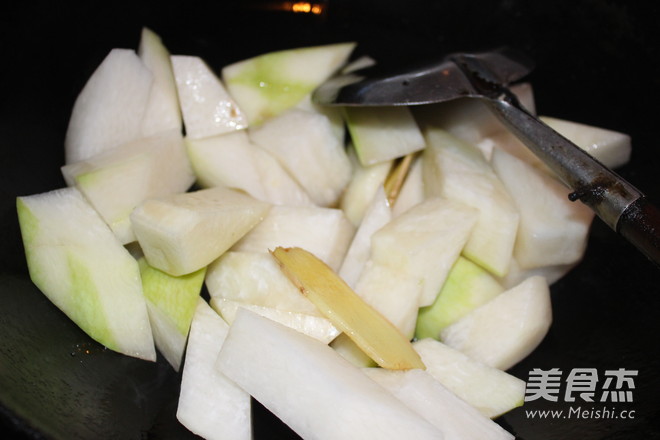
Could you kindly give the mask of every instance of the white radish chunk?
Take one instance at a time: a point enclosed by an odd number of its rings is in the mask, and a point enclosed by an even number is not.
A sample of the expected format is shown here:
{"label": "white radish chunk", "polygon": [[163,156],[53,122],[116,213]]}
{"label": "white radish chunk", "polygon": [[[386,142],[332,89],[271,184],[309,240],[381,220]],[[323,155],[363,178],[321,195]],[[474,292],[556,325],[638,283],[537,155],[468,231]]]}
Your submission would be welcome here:
{"label": "white radish chunk", "polygon": [[443,435],[433,426],[325,344],[246,310],[240,310],[231,328],[218,357],[217,368],[249,393],[303,438],[314,439],[354,439],[377,438],[382,440],[408,438],[438,440]]}

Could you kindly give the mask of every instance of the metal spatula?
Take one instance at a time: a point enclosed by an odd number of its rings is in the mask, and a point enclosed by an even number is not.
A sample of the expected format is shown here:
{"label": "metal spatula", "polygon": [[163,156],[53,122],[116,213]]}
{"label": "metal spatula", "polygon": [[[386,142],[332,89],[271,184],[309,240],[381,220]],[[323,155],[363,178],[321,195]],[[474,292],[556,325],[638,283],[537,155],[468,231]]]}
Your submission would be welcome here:
{"label": "metal spatula", "polygon": [[323,105],[354,106],[388,106],[432,104],[460,98],[473,98],[482,100],[501,121],[536,155],[548,166],[571,191],[569,198],[573,201],[580,201],[588,206],[609,226],[628,240],[656,264],[660,266],[660,211],[647,200],[642,192],[525,110],[508,88],[509,84],[522,78],[531,71],[532,64],[526,57],[509,49],[500,49],[495,51],[471,54],[459,53],[448,55],[439,63],[393,75],[371,78],[356,72],[332,78],[314,92],[313,101]]}

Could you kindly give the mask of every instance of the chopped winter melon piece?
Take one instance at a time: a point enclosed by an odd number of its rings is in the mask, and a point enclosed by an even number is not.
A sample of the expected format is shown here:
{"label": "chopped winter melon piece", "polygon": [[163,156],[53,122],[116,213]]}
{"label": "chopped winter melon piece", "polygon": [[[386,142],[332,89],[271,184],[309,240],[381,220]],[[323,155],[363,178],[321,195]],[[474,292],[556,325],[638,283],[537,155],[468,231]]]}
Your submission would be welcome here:
{"label": "chopped winter melon piece", "polygon": [[362,368],[368,368],[377,366],[375,362],[347,335],[344,333],[340,333],[330,344],[331,347],[345,359],[355,366]]}
{"label": "chopped winter melon piece", "polygon": [[516,286],[498,295],[491,300],[467,314],[459,320],[443,329],[440,336],[444,343],[488,365],[504,370],[508,369],[529,355],[540,343],[547,333],[552,321],[552,312],[549,287],[544,277],[532,276]]}
{"label": "chopped winter melon piece", "polygon": [[569,189],[555,179],[503,150],[495,150],[491,161],[495,171],[511,196],[520,214],[520,220],[514,250],[515,259],[522,269],[529,269],[547,266],[566,265],[578,262],[582,257],[586,248],[589,229],[594,216],[593,211],[581,203],[571,202],[568,198]]}
{"label": "chopped winter melon piece", "polygon": [[184,192],[190,188],[195,179],[180,132],[171,130],[127,143],[85,160],[61,167],[66,182],[77,187],[97,210],[123,244],[136,241],[130,222],[130,214],[137,205],[149,198]]}
{"label": "chopped winter melon piece", "polygon": [[355,285],[355,292],[368,304],[380,313],[390,322],[408,339],[412,339],[414,332],[423,285],[420,279],[403,270],[383,265],[368,259]]}
{"label": "chopped winter melon piece", "polygon": [[186,139],[187,151],[200,188],[208,188],[218,186],[223,186],[244,191],[258,199],[279,205],[298,206],[309,206],[314,205],[309,196],[282,166],[275,157],[260,147],[251,143],[245,129],[201,139]]}
{"label": "chopped winter melon piece", "polygon": [[399,158],[423,149],[425,145],[425,140],[409,108],[404,106],[395,106],[393,107],[348,107],[344,108],[347,125],[354,146],[361,163],[366,166]]}
{"label": "chopped winter melon piece", "polygon": [[171,60],[187,137],[193,139],[203,138],[246,128],[248,124],[246,117],[233,99],[228,93],[225,87],[217,76],[201,58],[195,56],[173,55]]}
{"label": "chopped winter melon piece", "polygon": [[297,206],[316,206],[309,195],[305,190],[287,171],[277,159],[270,153],[261,147],[254,145],[253,156],[254,162],[265,189],[265,200],[276,205]]}
{"label": "chopped winter melon piece", "polygon": [[316,307],[295,288],[286,276],[282,272],[276,262],[268,252],[245,252],[229,251],[213,262],[208,268],[205,282],[209,293],[212,298],[216,297],[228,300],[287,311],[315,315],[321,315]]}
{"label": "chopped winter melon piece", "polygon": [[175,371],[179,371],[185,348],[190,327],[204,281],[206,268],[178,277],[174,277],[150,266],[143,257],[139,259],[139,265],[144,295],[147,303],[152,330],[156,347],[173,367]]}
{"label": "chopped winter melon piece", "polygon": [[229,65],[222,69],[222,78],[228,90],[245,113],[250,125],[256,125],[296,105],[345,64],[354,48],[356,43],[341,43],[335,44],[278,51],[264,54]]}
{"label": "chopped winter melon piece", "polygon": [[413,346],[420,355],[427,368],[428,373],[448,389],[480,411],[485,416],[491,418],[497,417],[516,407],[523,405],[526,385],[524,381],[508,373],[480,362],[434,339],[427,338],[413,342]]}
{"label": "chopped winter melon piece", "polygon": [[[446,130],[454,136],[466,142],[477,144],[487,138],[507,130],[483,101],[471,98],[464,98],[441,103],[436,105],[418,106],[413,108],[414,115],[423,127],[431,126],[440,127]],[[521,83],[510,87],[511,92],[517,97],[522,106],[534,115],[536,113],[533,89],[530,83]]]}
{"label": "chopped winter melon piece", "polygon": [[[540,120],[584,150],[604,165],[610,168],[616,168],[628,163],[631,153],[631,141],[630,136],[619,132],[561,119],[541,116]],[[491,143],[493,148],[500,148],[539,169],[548,173],[553,174],[540,158],[533,153],[529,148],[512,133],[506,130],[500,130],[483,139],[480,143]]]}
{"label": "chopped winter melon piece", "polygon": [[425,194],[422,171],[423,169],[422,163],[423,159],[421,155],[416,155],[412,160],[407,174],[398,192],[396,199],[393,204],[392,209],[393,216],[397,217],[412,207],[422,202],[425,198]]}
{"label": "chopped winter melon piece", "polygon": [[498,424],[482,414],[475,408],[450,391],[426,371],[417,370],[401,371],[391,371],[380,368],[368,368],[363,370],[366,374],[431,423],[442,432],[445,440],[485,439],[500,440],[512,440],[515,438]]}
{"label": "chopped winter melon piece", "polygon": [[84,160],[122,144],[142,137],[141,128],[142,120],[148,104],[153,80],[153,75],[132,49],[112,49],[90,77],[75,101],[67,130],[65,141],[65,163],[74,163]]}
{"label": "chopped winter melon piece", "polygon": [[351,179],[352,168],[341,138],[337,137],[328,118],[321,113],[295,109],[291,109],[249,130],[250,140],[273,155],[296,181],[305,189],[315,203],[320,206],[334,206]]}
{"label": "chopped winter melon piece", "polygon": [[472,310],[488,301],[505,290],[495,278],[487,271],[464,257],[459,257],[454,264],[449,273],[445,282],[432,305],[420,308],[416,325],[415,338],[422,339],[428,337],[438,339],[442,329],[456,321]]}
{"label": "chopped winter melon piece", "polygon": [[570,140],[609,168],[616,168],[626,164],[630,160],[631,150],[631,139],[629,135],[611,130],[552,117],[544,116],[540,116],[541,121],[548,125],[553,129]]}
{"label": "chopped winter melon piece", "polygon": [[242,309],[231,327],[218,357],[217,368],[250,394],[299,435],[303,438],[350,439],[376,438],[380,440],[399,440],[405,438],[437,440],[443,437],[437,429],[368,377],[358,368],[352,365],[327,345],[266,318]]}
{"label": "chopped winter melon piece", "polygon": [[363,268],[369,259],[371,248],[371,239],[374,233],[386,225],[390,221],[392,216],[390,207],[383,187],[381,186],[377,191],[373,198],[371,203],[364,215],[338,272],[339,276],[350,286],[354,288]]}
{"label": "chopped winter melon piece", "polygon": [[341,70],[341,75],[359,71],[373,66],[377,64],[375,59],[367,55],[363,55],[358,58],[346,64]]}
{"label": "chopped winter melon piece", "polygon": [[187,274],[201,269],[217,258],[260,222],[268,212],[270,205],[234,190],[222,187],[218,187],[165,197],[146,200],[137,207],[130,216],[135,234],[149,264],[169,274],[176,276]]}
{"label": "chopped winter melon piece", "polygon": [[182,120],[176,84],[172,68],[169,51],[164,45],[160,37],[150,29],[146,27],[142,29],[138,52],[140,58],[153,75],[153,85],[151,89],[149,99],[141,125],[141,136],[149,136],[164,131],[175,130],[181,133],[182,127]]}
{"label": "chopped winter melon piece", "polygon": [[374,233],[372,237],[371,258],[374,262],[406,274],[417,280],[422,289],[419,306],[429,305],[434,301],[450,270],[466,244],[478,219],[478,210],[458,202],[438,197],[431,197],[402,214]]}
{"label": "chopped winter melon piece", "polygon": [[353,148],[349,148],[348,153],[353,165],[352,177],[343,194],[340,201],[340,208],[345,212],[347,217],[355,226],[359,226],[378,189],[383,186],[394,161],[389,161],[367,166],[360,165]]}
{"label": "chopped winter melon piece", "polygon": [[223,186],[244,191],[257,199],[264,200],[266,192],[254,159],[254,147],[249,140],[246,130],[238,130],[229,133],[197,139],[186,138],[187,151],[196,176],[198,185],[203,188]]}
{"label": "chopped winter melon piece", "polygon": [[181,389],[179,395],[176,417],[186,428],[208,440],[230,439],[235,440],[252,440],[251,401],[250,395],[226,376],[216,369],[215,363],[229,330],[229,326],[201,297],[197,302],[186,351],[185,364],[181,379]]}
{"label": "chopped winter melon piece", "polygon": [[278,247],[272,253],[287,276],[299,290],[315,304],[323,315],[330,319],[336,327],[348,335],[371,358],[384,368],[397,369],[424,368],[423,364],[405,336],[384,317],[360,298],[343,280],[336,275],[330,267],[310,253],[300,248],[284,248]]}
{"label": "chopped winter melon piece", "polygon": [[519,214],[513,201],[500,180],[482,154],[475,146],[459,139],[441,129],[433,128],[425,131],[427,146],[424,152],[423,173],[424,185],[427,196],[439,196],[460,202],[477,209],[480,214],[470,237],[463,251],[463,255],[471,259],[496,275],[501,276],[507,272],[512,258],[519,220]]}
{"label": "chopped winter melon piece", "polygon": [[39,194],[17,198],[17,212],[30,276],[35,285],[65,314],[92,338],[110,349],[127,355],[153,361],[157,359],[146,304],[143,294],[138,263],[122,245],[98,214],[77,189],[72,187]]}
{"label": "chopped winter melon piece", "polygon": [[327,345],[341,333],[328,319],[317,314],[311,314],[289,311],[282,309],[257,305],[248,303],[225,299],[221,297],[215,297],[211,299],[211,305],[229,324],[233,324],[237,314],[240,309],[246,309],[307,335]]}
{"label": "chopped winter melon piece", "polygon": [[338,209],[309,206],[292,207],[288,206],[273,206],[264,219],[231,249],[235,251],[260,252],[268,252],[278,246],[287,247],[301,247],[311,252],[335,270],[339,269],[355,233],[355,228],[346,217],[342,211]]}
{"label": "chopped winter melon piece", "polygon": [[531,276],[539,275],[544,277],[550,286],[559,280],[569,272],[576,264],[546,266],[532,269],[522,269],[514,257],[508,273],[505,276],[497,278],[500,284],[506,289],[512,288]]}

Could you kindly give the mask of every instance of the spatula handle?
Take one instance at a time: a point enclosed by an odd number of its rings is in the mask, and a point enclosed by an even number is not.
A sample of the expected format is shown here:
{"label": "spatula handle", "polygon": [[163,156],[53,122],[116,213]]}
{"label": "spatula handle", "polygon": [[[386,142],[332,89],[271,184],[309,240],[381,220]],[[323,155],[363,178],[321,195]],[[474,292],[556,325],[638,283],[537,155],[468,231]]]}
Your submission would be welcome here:
{"label": "spatula handle", "polygon": [[617,225],[617,232],[625,238],[636,247],[650,259],[658,265],[660,265],[660,210],[648,201],[645,197],[641,197],[627,208],[622,214]]}
{"label": "spatula handle", "polygon": [[487,102],[494,113],[525,145],[556,173],[566,186],[573,191],[569,197],[573,200],[579,200],[588,206],[609,226],[628,240],[660,267],[660,210],[649,203],[642,193],[631,184],[603,165],[583,150],[526,111],[513,99],[494,99]]}

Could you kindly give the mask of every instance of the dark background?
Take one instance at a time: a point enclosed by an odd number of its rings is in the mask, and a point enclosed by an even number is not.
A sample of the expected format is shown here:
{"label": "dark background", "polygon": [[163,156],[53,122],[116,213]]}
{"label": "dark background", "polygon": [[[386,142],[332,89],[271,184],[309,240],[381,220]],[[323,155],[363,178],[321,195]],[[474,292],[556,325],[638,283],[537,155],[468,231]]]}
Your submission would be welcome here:
{"label": "dark background", "polygon": [[[660,12],[652,2],[578,0],[545,2],[513,1],[327,1],[321,17],[277,11],[277,1],[197,2],[174,4],[139,2],[16,2],[0,6],[0,222],[0,418],[6,437],[71,439],[75,438],[168,439],[193,437],[174,420],[179,376],[162,360],[152,365],[104,350],[79,331],[29,282],[15,212],[15,196],[44,192],[64,185],[59,169],[63,162],[63,141],[72,105],[83,84],[112,47],[137,48],[142,25],[156,30],[172,53],[202,56],[213,68],[272,50],[351,40],[359,42],[356,54],[368,54],[384,64],[396,66],[436,59],[446,52],[479,50],[507,44],[526,52],[537,62],[531,77],[539,113],[617,130],[633,136],[632,162],[618,171],[657,203],[660,199],[657,108],[660,86],[658,23]],[[526,417],[525,409],[567,409],[566,402],[533,401],[498,420],[521,439],[617,439],[660,438],[660,351],[658,347],[660,300],[660,270],[596,220],[584,262],[552,288],[554,325],[537,352],[510,371],[526,381],[531,368],[561,368],[566,374],[574,368],[638,370],[633,402],[619,403],[617,408],[635,411],[635,419],[545,420]],[[296,438],[257,405],[255,409],[255,438]]]}

